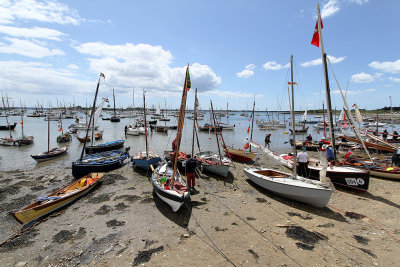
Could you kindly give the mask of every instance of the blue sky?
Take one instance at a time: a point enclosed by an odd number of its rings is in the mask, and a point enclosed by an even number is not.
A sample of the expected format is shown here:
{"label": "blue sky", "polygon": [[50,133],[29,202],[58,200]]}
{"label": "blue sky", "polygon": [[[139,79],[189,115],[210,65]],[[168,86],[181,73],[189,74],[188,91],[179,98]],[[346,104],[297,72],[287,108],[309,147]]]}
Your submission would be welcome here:
{"label": "blue sky", "polygon": [[[211,98],[216,108],[225,109],[227,101],[230,109],[251,109],[254,96],[257,110],[288,110],[287,83],[290,79],[289,58],[294,55],[294,78],[298,85],[295,89],[295,109],[320,108],[325,98],[320,49],[310,44],[316,21],[317,1],[298,1],[294,0],[272,1],[251,0],[247,1],[165,1],[52,1],[26,0],[18,1],[0,0],[0,90],[12,98],[14,105],[18,105],[20,100],[28,106],[34,106],[38,102],[55,107],[57,102],[84,105],[92,102],[99,72],[103,72],[107,79],[101,83],[100,96],[112,98],[112,88],[116,90],[116,102],[118,107],[132,105],[132,91],[135,90],[135,106],[142,105],[142,89],[146,90],[148,106],[167,103],[168,107],[178,108],[184,79],[185,67],[189,62],[193,88],[198,88],[200,103],[203,108],[208,108]],[[348,86],[347,99],[350,105],[356,103],[361,108],[373,109],[390,105],[388,96],[392,97],[393,106],[400,106],[400,56],[399,52],[400,1],[354,0],[328,0],[319,2],[324,23],[323,36],[325,51],[331,57],[332,67],[344,91]],[[331,70],[330,75],[333,107],[341,108],[342,104]],[[192,107],[194,90],[190,90],[188,106]]]}

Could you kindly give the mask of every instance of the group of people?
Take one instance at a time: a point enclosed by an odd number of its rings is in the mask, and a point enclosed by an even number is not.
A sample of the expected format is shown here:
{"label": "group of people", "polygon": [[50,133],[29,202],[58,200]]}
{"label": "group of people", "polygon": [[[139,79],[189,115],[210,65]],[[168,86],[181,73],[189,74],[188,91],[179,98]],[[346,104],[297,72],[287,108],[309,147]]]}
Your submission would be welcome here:
{"label": "group of people", "polygon": [[[395,129],[391,135],[392,135],[392,140],[395,141],[399,138],[399,134]],[[381,134],[382,134],[382,138],[385,140],[388,140],[388,135],[390,135],[385,128],[384,130]],[[375,131],[372,133],[376,136],[380,135],[379,134],[377,131]]]}

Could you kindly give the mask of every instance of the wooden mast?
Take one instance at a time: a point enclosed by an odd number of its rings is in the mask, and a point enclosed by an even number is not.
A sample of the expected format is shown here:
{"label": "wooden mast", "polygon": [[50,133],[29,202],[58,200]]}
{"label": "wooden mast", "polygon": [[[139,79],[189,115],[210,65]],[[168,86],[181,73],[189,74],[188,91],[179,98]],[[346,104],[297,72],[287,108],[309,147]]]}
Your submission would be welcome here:
{"label": "wooden mast", "polygon": [[176,141],[175,158],[174,156],[173,172],[171,182],[171,188],[173,188],[174,183],[175,179],[175,175],[177,170],[177,159],[178,159],[181,140],[183,124],[184,124],[185,114],[186,101],[187,97],[187,92],[191,87],[189,72],[189,63],[186,70],[185,80],[182,93],[181,104],[179,114],[178,124],[177,128]]}
{"label": "wooden mast", "polygon": [[144,116],[145,131],[146,147],[146,159],[149,160],[148,142],[147,127],[146,111],[145,100],[145,93],[143,89],[143,100]]}
{"label": "wooden mast", "polygon": [[[101,77],[105,78],[104,74],[102,73],[100,73],[98,80],[98,81],[97,85],[94,99],[91,111],[91,114],[89,120],[88,126],[86,132],[85,138],[85,142],[84,142],[80,158],[80,160],[81,162],[85,151],[87,138],[88,138],[89,130],[90,126],[92,122],[92,118],[94,114],[96,105],[96,101],[98,93],[100,83],[100,79]],[[94,124],[93,126],[93,132],[94,130]]]}
{"label": "wooden mast", "polygon": [[192,148],[191,153],[193,158],[194,156],[194,147],[196,126],[197,114],[197,87],[195,90],[195,97],[193,113],[194,118],[193,119],[193,126],[192,143]]}
{"label": "wooden mast", "polygon": [[334,152],[334,160],[336,160],[335,138],[334,131],[333,123],[333,119],[331,109],[331,100],[330,93],[329,80],[327,66],[327,62],[326,58],[327,56],[324,50],[322,35],[322,27],[320,11],[319,4],[317,5],[318,19],[317,24],[318,26],[319,40],[321,48],[322,59],[324,76],[325,82],[325,90],[327,105],[327,110],[329,121],[331,140],[332,147]]}
{"label": "wooden mast", "polygon": [[116,113],[115,104],[115,99],[114,88],[113,91],[113,95],[114,109],[114,117],[116,117]]}
{"label": "wooden mast", "polygon": [[5,113],[6,120],[8,127],[9,131],[10,139],[12,139],[11,129],[8,119],[8,115],[5,105],[4,98],[2,95],[2,100]]}
{"label": "wooden mast", "polygon": [[48,119],[48,150],[47,154],[49,155],[50,147],[50,114],[49,112],[47,117]]}
{"label": "wooden mast", "polygon": [[293,143],[293,151],[294,155],[293,160],[294,164],[293,165],[293,172],[296,177],[297,169],[297,159],[296,140],[295,124],[294,107],[294,91],[293,86],[294,88],[293,75],[293,56],[292,54],[290,58],[291,74],[291,101],[288,102],[290,102],[291,120],[292,125]]}
{"label": "wooden mast", "polygon": [[[214,124],[215,128],[216,141],[217,143],[219,156],[220,160],[220,164],[223,165],[222,163],[222,159],[220,151],[220,147],[218,138],[218,134],[216,126],[217,126],[215,115],[213,111],[213,107],[211,99],[210,102],[212,111]],[[219,124],[218,125],[219,127]],[[222,129],[221,130],[222,132]]]}
{"label": "wooden mast", "polygon": [[253,133],[254,119],[255,103],[255,97],[253,103],[252,118],[251,133],[249,147],[250,145],[249,150],[250,153],[251,151],[251,144]]}

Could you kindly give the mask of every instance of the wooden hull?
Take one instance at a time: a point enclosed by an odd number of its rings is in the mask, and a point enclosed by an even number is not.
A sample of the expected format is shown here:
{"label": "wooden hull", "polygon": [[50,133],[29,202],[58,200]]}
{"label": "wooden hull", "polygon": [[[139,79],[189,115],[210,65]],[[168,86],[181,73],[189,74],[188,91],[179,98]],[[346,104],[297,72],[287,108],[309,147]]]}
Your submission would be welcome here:
{"label": "wooden hull", "polygon": [[222,155],[222,166],[218,153],[213,152],[209,151],[204,151],[196,154],[198,161],[201,165],[203,170],[201,171],[206,172],[213,173],[227,178],[229,171],[230,160]]}
{"label": "wooden hull", "polygon": [[[391,179],[400,180],[400,168],[396,167],[389,167],[377,165],[373,165],[369,162],[362,163],[358,162],[352,163],[346,162],[345,164],[353,167],[367,171],[369,171],[371,176],[388,179]],[[394,170],[387,170],[388,168],[392,168]]]}
{"label": "wooden hull", "polygon": [[172,190],[160,183],[160,178],[168,174],[172,177],[172,170],[167,168],[166,164],[160,168],[158,168],[154,171],[152,175],[152,179],[153,189],[159,198],[165,202],[171,207],[174,212],[177,212],[183,205],[186,202],[190,199],[190,193],[187,187],[185,182],[177,172],[175,180],[183,187],[180,187],[181,190]]}
{"label": "wooden hull", "polygon": [[85,149],[85,153],[88,154],[92,154],[106,151],[115,150],[123,147],[124,145],[125,140],[116,140],[118,141],[108,142],[108,143],[91,146],[86,147]]}
{"label": "wooden hull", "polygon": [[49,152],[44,152],[40,154],[34,155],[32,155],[30,156],[38,162],[42,162],[55,159],[66,154],[68,149],[68,145],[67,147],[59,148],[54,148],[48,153]]}
{"label": "wooden hull", "polygon": [[126,150],[125,152],[118,150],[113,150],[85,156],[81,161],[78,160],[72,163],[72,175],[76,178],[84,176],[92,172],[105,172],[113,170],[120,167],[125,159],[129,157],[129,154]]}
{"label": "wooden hull", "polygon": [[20,138],[19,137],[16,141],[16,144],[18,144],[18,146],[21,146],[33,144],[34,140],[34,137],[32,136],[25,136]]}
{"label": "wooden hull", "polygon": [[16,143],[16,139],[10,138],[1,138],[0,141],[0,145],[7,146],[14,146]]}
{"label": "wooden hull", "polygon": [[59,135],[57,138],[57,143],[66,143],[72,141],[72,136],[69,134],[61,134],[63,135]]}
{"label": "wooden hull", "polygon": [[[92,173],[66,186],[47,196],[48,197],[59,197],[59,199],[52,200],[48,200],[41,202],[36,202],[24,208],[13,214],[14,218],[19,222],[23,224],[27,223],[33,220],[40,218],[57,210],[67,205],[81,197],[91,191],[101,180],[104,175],[103,173]],[[87,179],[96,177],[99,178],[92,183],[87,185]],[[81,187],[81,183],[85,183],[85,185]],[[69,189],[72,192],[68,192]],[[84,182],[83,179],[86,179]]]}
{"label": "wooden hull", "polygon": [[247,162],[253,161],[257,154],[256,153],[243,150],[228,148],[229,149],[224,149],[226,156],[232,159],[240,161]]}
{"label": "wooden hull", "polygon": [[295,200],[301,202],[317,207],[321,208],[326,206],[330,199],[332,192],[331,188],[322,186],[320,182],[313,182],[308,179],[298,176],[294,179],[293,175],[283,172],[265,168],[257,169],[250,168],[248,169],[244,169],[245,174],[251,181],[264,188],[274,193],[289,199]]}
{"label": "wooden hull", "polygon": [[[393,153],[395,149],[393,147],[382,145],[376,143],[368,142],[364,141],[364,143],[368,149],[373,149],[381,151]],[[358,143],[361,143],[361,141],[357,138],[346,136],[339,136],[339,138],[344,139]]]}
{"label": "wooden hull", "polygon": [[[96,133],[94,136],[96,141],[97,140],[102,139],[102,137],[103,133],[101,132],[100,133]],[[77,135],[77,138],[80,143],[84,143],[85,142],[85,138],[83,137],[78,137]],[[90,134],[86,140],[86,142],[90,142],[91,138],[91,136]]]}

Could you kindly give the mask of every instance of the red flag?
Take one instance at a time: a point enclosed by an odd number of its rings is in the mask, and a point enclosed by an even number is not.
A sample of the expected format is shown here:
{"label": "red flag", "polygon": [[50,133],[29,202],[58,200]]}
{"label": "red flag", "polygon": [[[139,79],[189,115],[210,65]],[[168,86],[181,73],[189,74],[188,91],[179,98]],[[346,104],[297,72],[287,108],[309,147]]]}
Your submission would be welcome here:
{"label": "red flag", "polygon": [[[317,21],[314,32],[313,37],[311,43],[311,44],[316,46],[319,47],[319,39],[318,24],[318,19]],[[322,19],[321,20],[321,31],[323,27]]]}
{"label": "red flag", "polygon": [[61,128],[57,131],[62,131],[62,128]]}
{"label": "red flag", "polygon": [[296,82],[290,83],[292,82],[288,82],[288,85],[293,85],[291,84],[296,85],[298,84]]}
{"label": "red flag", "polygon": [[247,131],[248,134],[250,131],[250,126],[249,124]]}

